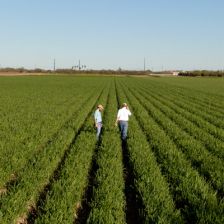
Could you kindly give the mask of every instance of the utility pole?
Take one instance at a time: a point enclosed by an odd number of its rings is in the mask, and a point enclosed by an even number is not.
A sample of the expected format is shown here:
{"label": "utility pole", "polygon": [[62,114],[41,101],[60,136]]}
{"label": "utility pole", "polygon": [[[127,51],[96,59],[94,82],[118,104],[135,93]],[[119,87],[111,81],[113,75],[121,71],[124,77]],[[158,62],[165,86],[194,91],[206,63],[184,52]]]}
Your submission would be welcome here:
{"label": "utility pole", "polygon": [[144,72],[146,68],[146,63],[145,58],[144,56]]}
{"label": "utility pole", "polygon": [[56,68],[56,60],[54,58],[54,72]]}
{"label": "utility pole", "polygon": [[81,70],[80,61],[79,59],[79,65],[78,66],[79,70]]}

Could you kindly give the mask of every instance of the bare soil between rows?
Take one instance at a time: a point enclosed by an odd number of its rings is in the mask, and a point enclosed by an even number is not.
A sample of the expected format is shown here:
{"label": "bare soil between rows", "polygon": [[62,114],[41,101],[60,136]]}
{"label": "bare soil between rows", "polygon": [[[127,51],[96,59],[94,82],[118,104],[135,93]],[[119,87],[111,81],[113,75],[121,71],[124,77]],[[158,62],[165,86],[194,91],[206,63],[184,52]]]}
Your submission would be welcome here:
{"label": "bare soil between rows", "polygon": [[29,73],[21,72],[23,73],[9,72],[0,72],[0,76],[11,76],[9,77],[14,76],[35,76],[33,75],[38,76],[42,76],[47,74],[41,73]]}

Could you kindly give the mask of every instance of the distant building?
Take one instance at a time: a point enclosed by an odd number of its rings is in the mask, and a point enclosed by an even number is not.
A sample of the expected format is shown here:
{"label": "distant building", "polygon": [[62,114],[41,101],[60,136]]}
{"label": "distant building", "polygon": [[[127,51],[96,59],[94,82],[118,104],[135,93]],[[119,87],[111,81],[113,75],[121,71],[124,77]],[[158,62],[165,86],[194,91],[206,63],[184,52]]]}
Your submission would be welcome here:
{"label": "distant building", "polygon": [[178,71],[173,71],[172,74],[174,76],[178,76],[180,72]]}

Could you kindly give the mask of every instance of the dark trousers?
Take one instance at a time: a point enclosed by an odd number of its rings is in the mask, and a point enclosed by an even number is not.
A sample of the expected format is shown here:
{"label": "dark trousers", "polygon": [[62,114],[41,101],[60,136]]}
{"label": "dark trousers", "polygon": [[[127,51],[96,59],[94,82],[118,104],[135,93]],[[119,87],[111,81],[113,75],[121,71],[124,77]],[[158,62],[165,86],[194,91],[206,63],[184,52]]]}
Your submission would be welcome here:
{"label": "dark trousers", "polygon": [[101,133],[102,126],[102,122],[98,122],[100,123],[97,123],[97,132],[96,137],[98,141]]}
{"label": "dark trousers", "polygon": [[126,140],[127,136],[128,126],[128,121],[119,121],[119,127],[121,132],[121,136],[122,140]]}

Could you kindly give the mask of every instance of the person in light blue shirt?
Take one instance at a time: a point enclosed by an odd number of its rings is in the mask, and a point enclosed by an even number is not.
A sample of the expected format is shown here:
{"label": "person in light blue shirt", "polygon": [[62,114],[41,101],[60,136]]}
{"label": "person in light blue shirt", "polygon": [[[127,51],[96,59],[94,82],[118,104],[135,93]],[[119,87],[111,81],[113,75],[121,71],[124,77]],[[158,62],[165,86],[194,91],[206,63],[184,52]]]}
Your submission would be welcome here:
{"label": "person in light blue shirt", "polygon": [[97,109],[94,114],[95,126],[97,130],[97,134],[96,135],[98,141],[101,133],[102,125],[102,118],[101,111],[104,109],[102,105],[100,103],[97,107]]}

